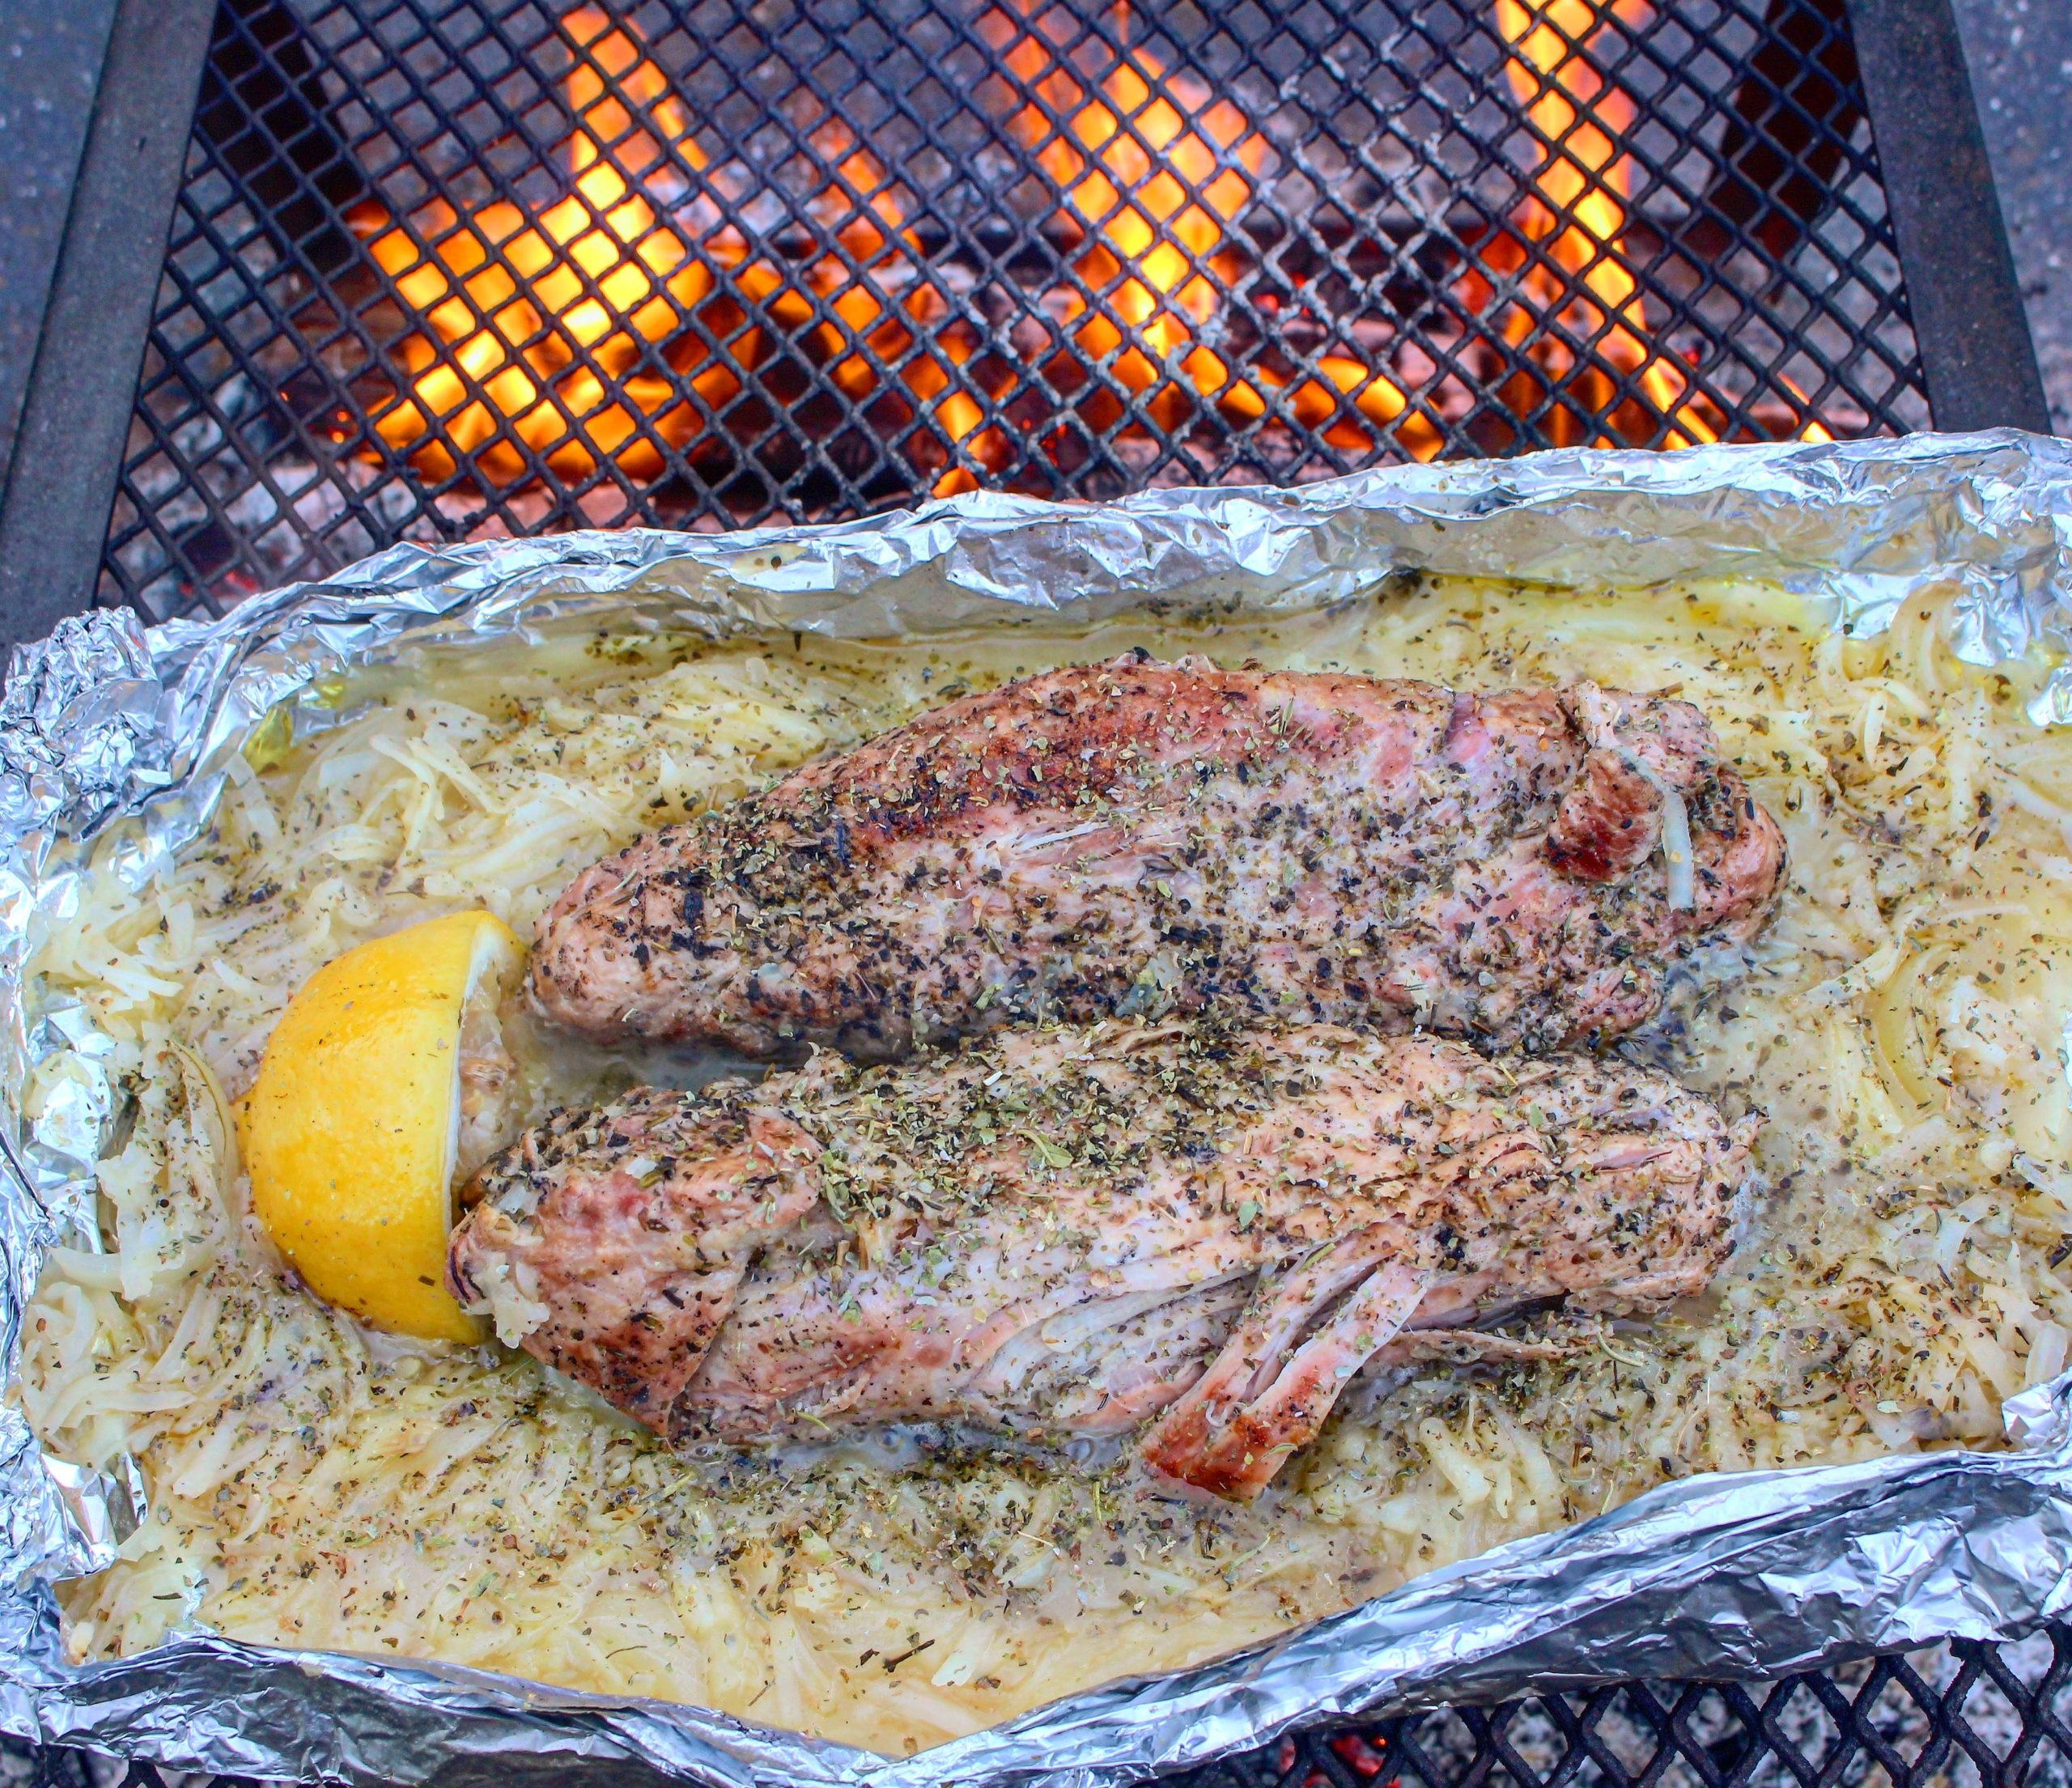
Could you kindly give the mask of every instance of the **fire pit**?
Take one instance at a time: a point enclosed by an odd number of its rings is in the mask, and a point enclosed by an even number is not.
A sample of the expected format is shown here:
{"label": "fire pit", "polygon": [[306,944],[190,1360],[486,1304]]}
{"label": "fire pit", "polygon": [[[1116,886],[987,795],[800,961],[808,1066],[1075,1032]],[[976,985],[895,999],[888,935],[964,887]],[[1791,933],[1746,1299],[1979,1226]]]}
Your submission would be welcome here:
{"label": "fire pit", "polygon": [[[124,439],[104,470],[113,516],[17,478],[0,525],[9,576],[166,615],[219,609],[249,591],[329,570],[388,542],[644,523],[703,529],[846,516],[980,486],[1094,499],[1158,483],[1306,481],[1369,465],[1582,444],[1637,446],[1854,435],[1989,419],[2042,423],[2042,406],[1990,192],[1964,188],[1962,150],[1978,151],[1963,73],[1906,37],[1908,8],[1877,8],[1860,52],[1841,0],[1489,0],[1144,8],[1122,0],[863,0],[843,8],[401,0],[227,0],[215,13],[185,160]],[[23,440],[63,425],[83,384],[64,365],[121,363],[104,265],[79,339],[49,329]],[[1883,180],[1859,59],[1908,122],[1905,180]],[[1962,202],[1962,231],[1934,227],[1933,207]]]}
{"label": "fire pit", "polygon": [[[76,206],[0,518],[0,584],[23,631],[90,599],[159,619],[209,612],[393,543],[646,524],[703,530],[853,516],[979,488],[1099,499],[1155,485],[1306,482],[1372,465],[1583,445],[1659,448],[2047,420],[1946,8],[1812,0],[1208,0],[1181,8],[1091,0],[851,0],[838,8],[681,0],[166,0],[150,25],[197,60],[153,65],[143,0],[130,0],[81,182],[81,208],[109,187],[113,134],[169,95],[195,95],[191,127],[138,151],[171,203],[171,234],[104,256]],[[1993,1779],[2019,1780],[2044,1743],[2072,1751],[2053,1704],[2072,1663],[2072,1637],[2053,1629],[2048,1657],[1959,1647],[1929,1680],[1898,1661],[1760,1690],[1638,1686],[1306,1740],[1207,1773],[1220,1782],[1479,1783],[1493,1766],[1552,1783],[1590,1765],[1611,1782],[1839,1780],[1862,1757],[1923,1782],[1963,1750]],[[2007,1743],[1985,1733],[1965,1697],[1996,1694],[2014,1712]],[[1788,1717],[1794,1701],[1824,1709],[1836,1739],[1811,1743]],[[52,1752],[36,1779],[73,1779]]]}

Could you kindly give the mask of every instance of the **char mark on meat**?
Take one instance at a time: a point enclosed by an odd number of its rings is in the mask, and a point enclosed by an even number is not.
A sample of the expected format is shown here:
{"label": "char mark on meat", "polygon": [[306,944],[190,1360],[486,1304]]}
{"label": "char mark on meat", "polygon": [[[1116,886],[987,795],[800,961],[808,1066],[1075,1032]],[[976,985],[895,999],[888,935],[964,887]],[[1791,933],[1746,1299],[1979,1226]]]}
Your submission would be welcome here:
{"label": "char mark on meat", "polygon": [[483,1169],[451,1246],[448,1282],[465,1304],[493,1313],[501,1333],[676,1442],[748,1442],[856,1425],[952,1421],[1045,1440],[1130,1433],[1153,1471],[1225,1496],[1255,1496],[1318,1429],[1348,1382],[1369,1361],[1487,1348],[1528,1357],[1535,1344],[1476,1331],[1478,1315],[1551,1297],[1637,1307],[1700,1290],[1725,1258],[1749,1138],[1702,1098],[1653,1071],[1577,1056],[1497,1063],[1447,1040],[1204,1019],[1014,1033],[890,1066],[857,1067],[823,1053],[801,1069],[690,1094],[639,1090],[598,1111],[561,1115]]}
{"label": "char mark on meat", "polygon": [[[728,807],[650,835],[578,877],[541,921],[531,973],[535,999],[550,1017],[593,1037],[698,1038],[763,1056],[809,1042],[870,1060],[1017,1022],[1211,1011],[1467,1036],[1494,1047],[1546,1049],[1626,1031],[1658,1009],[1666,967],[1701,941],[1746,939],[1765,918],[1781,877],[1783,840],[1689,704],[1576,686],[1480,695],[1346,675],[1221,670],[1200,658],[1167,665],[1140,655],[1047,673],[954,703]],[[1691,863],[1671,870],[1687,828]]]}

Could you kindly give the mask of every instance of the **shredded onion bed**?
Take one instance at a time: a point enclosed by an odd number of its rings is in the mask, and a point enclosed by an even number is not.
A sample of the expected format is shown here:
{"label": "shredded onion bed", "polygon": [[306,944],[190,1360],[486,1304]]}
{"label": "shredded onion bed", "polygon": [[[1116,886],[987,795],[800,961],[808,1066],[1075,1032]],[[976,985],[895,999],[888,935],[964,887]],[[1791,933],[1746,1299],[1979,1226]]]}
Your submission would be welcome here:
{"label": "shredded onion bed", "polygon": [[[57,1250],[28,1310],[21,1401],[46,1446],[81,1465],[142,1461],[151,1510],[108,1569],[62,1591],[70,1646],[83,1658],[135,1652],[187,1620],[256,1641],[444,1659],[604,1693],[672,1697],[898,1752],[977,1727],[1116,1673],[1179,1665],[1270,1634],[1506,1540],[1597,1514],[1671,1476],[1999,1442],[2001,1399],[2062,1368],[2072,1348],[2072,1199],[2061,1026],[2072,1007],[2072,741],[2022,716],[2046,665],[1972,670],[1945,649],[1941,609],[1917,601],[1881,639],[1845,641],[1781,592],[1741,587],[1616,594],[1456,583],[1267,626],[1120,621],[1076,636],[1017,629],[928,645],[729,644],[608,635],[370,673],[342,693],[326,727],[240,762],[210,833],[141,891],[104,867],[35,965],[48,992],[78,999],[104,1032],[135,1120],[101,1174],[106,1253]],[[233,1101],[246,1089],[275,1015],[309,972],[357,941],[439,912],[486,903],[523,933],[569,876],[634,835],[987,681],[1136,645],[1491,688],[1581,676],[1696,701],[1790,836],[1792,877],[1777,920],[1743,962],[1702,964],[1657,1030],[1622,1047],[1769,1123],[1756,1149],[1771,1187],[1709,1295],[1649,1321],[1542,1317],[1565,1356],[1488,1368],[1437,1365],[1354,1387],[1339,1418],[1255,1508],[1197,1508],[1144,1498],[1123,1469],[977,1446],[830,1447],[737,1461],[683,1459],[519,1355],[408,1345],[364,1333],[301,1291],[257,1231],[204,1064]],[[512,1007],[513,1123],[682,1063],[585,1053],[542,1034]],[[1688,832],[1667,803],[1659,871],[1688,902]],[[40,1067],[31,1102],[104,1064],[62,1055]]]}
{"label": "shredded onion bed", "polygon": [[1621,753],[1622,762],[1654,789],[1662,802],[1661,846],[1665,867],[1667,901],[1672,908],[1686,911],[1695,909],[1694,859],[1686,803],[1678,791],[1636,754]]}

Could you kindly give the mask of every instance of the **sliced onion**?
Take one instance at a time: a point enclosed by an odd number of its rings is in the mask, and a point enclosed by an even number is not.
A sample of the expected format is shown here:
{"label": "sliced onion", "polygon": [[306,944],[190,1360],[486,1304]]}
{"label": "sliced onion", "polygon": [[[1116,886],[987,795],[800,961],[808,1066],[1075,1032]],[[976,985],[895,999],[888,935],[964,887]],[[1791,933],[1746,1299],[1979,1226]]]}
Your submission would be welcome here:
{"label": "sliced onion", "polygon": [[1663,807],[1661,843],[1665,860],[1669,905],[1675,910],[1695,911],[1694,860],[1686,805],[1680,793],[1631,750],[1620,752],[1623,763],[1652,787],[1662,799]]}
{"label": "sliced onion", "polygon": [[1679,792],[1664,787],[1662,792],[1664,805],[1662,842],[1666,860],[1668,898],[1672,909],[1695,911],[1695,888],[1692,841],[1685,804]]}

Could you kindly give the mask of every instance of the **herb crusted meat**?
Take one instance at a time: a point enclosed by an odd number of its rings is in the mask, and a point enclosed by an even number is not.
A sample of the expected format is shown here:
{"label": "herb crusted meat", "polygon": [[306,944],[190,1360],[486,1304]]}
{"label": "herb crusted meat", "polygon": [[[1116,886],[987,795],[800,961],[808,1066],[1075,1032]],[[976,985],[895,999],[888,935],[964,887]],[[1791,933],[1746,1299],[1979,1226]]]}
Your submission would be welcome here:
{"label": "herb crusted meat", "polygon": [[1342,674],[1225,671],[1198,657],[1165,664],[1140,654],[1042,674],[953,703],[724,809],[650,835],[580,876],[541,921],[531,970],[534,997],[548,1016],[592,1037],[699,1038],[762,1056],[807,1041],[872,1060],[1013,1022],[1216,1010],[1282,1019],[1444,1031],[1501,1047],[1548,1048],[1624,1031],[1658,1009],[1665,966],[1700,941],[1743,939],[1760,926],[1781,881],[1783,841],[1690,704],[1577,686],[1481,695]]}
{"label": "herb crusted meat", "polygon": [[1522,1345],[1468,1326],[1518,1302],[1567,1294],[1630,1304],[1697,1292],[1725,1259],[1748,1138],[1705,1100],[1651,1070],[1574,1056],[1504,1064],[1435,1038],[1198,1020],[1020,1032],[889,1067],[861,1068],[822,1053],[802,1069],[689,1093],[638,1090],[600,1110],[560,1114],[482,1170],[450,1247],[449,1283],[465,1304],[494,1313],[500,1332],[672,1439],[737,1442],[868,1423],[946,1420],[1051,1438],[1129,1432],[1158,1472],[1221,1495],[1253,1496],[1311,1436],[1362,1365],[1415,1344],[1497,1350]]}

